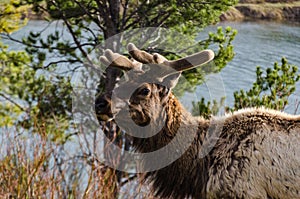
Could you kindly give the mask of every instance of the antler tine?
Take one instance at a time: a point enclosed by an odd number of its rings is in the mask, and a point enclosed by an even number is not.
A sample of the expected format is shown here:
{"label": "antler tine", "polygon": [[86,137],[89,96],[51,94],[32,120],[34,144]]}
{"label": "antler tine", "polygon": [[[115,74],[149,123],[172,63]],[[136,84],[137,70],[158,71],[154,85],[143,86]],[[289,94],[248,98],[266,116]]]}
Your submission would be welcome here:
{"label": "antler tine", "polygon": [[152,64],[150,63],[157,64],[163,64],[169,66],[177,71],[182,71],[190,69],[207,63],[213,59],[214,57],[214,52],[211,50],[204,50],[184,58],[179,59],[174,61],[170,61],[161,55],[157,53],[155,53],[152,55],[144,51],[138,49],[134,44],[130,43],[129,43],[127,47],[129,52],[134,59],[144,64]]}
{"label": "antler tine", "polygon": [[104,65],[116,67],[127,71],[135,68],[135,64],[126,57],[121,55],[117,53],[113,53],[110,49],[108,49],[104,51],[104,56],[100,56],[100,60]]}
{"label": "antler tine", "polygon": [[154,56],[144,51],[138,49],[134,44],[130,43],[129,43],[127,47],[128,51],[133,58],[138,61],[144,64],[147,64],[156,63],[153,57]]}
{"label": "antler tine", "polygon": [[173,61],[167,61],[163,62],[165,63],[169,66],[178,71],[182,71],[191,69],[201,65],[203,65],[213,60],[214,56],[214,52],[211,50],[204,50],[202,51],[186,57]]}
{"label": "antler tine", "polygon": [[157,53],[154,53],[153,56],[153,58],[156,64],[160,64],[166,62],[168,62],[168,60],[163,56]]}
{"label": "antler tine", "polygon": [[105,56],[100,56],[100,62],[106,66],[109,66],[111,64]]}

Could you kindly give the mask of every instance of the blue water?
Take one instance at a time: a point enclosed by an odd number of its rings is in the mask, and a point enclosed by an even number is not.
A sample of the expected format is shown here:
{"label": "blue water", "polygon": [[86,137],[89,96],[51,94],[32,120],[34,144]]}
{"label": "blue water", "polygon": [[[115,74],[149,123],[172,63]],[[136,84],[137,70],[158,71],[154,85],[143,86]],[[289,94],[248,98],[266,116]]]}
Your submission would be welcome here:
{"label": "blue water", "polygon": [[[225,22],[220,24],[222,27],[230,26],[233,28],[238,30],[238,34],[233,42],[235,54],[234,59],[222,70],[220,74],[214,75],[210,75],[209,78],[214,80],[216,77],[223,80],[223,85],[219,82],[212,81],[215,86],[209,86],[214,89],[209,88],[205,85],[199,86],[197,90],[198,95],[208,96],[209,92],[218,92],[222,93],[225,92],[226,98],[226,105],[231,106],[233,105],[233,92],[241,89],[248,90],[252,87],[252,85],[256,78],[256,66],[260,66],[264,69],[269,68],[273,68],[273,63],[276,62],[281,63],[281,58],[286,56],[288,62],[299,67],[299,74],[300,72],[300,26],[296,26],[287,24],[255,22]],[[284,112],[294,113],[298,102],[300,101],[300,81],[297,84],[295,93],[289,97],[289,105],[285,108]],[[212,31],[217,27],[209,27],[203,32]],[[297,110],[298,115],[300,110]]]}

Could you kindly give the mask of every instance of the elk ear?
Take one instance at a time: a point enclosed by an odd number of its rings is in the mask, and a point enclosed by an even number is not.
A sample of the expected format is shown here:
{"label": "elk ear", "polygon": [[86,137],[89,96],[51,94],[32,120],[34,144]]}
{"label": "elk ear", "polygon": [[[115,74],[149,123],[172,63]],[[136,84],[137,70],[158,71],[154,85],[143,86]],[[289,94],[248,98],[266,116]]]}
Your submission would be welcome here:
{"label": "elk ear", "polygon": [[167,88],[172,89],[175,87],[178,82],[180,75],[181,77],[181,72],[176,72],[178,73],[173,73],[168,75],[163,78],[162,84],[167,87]]}

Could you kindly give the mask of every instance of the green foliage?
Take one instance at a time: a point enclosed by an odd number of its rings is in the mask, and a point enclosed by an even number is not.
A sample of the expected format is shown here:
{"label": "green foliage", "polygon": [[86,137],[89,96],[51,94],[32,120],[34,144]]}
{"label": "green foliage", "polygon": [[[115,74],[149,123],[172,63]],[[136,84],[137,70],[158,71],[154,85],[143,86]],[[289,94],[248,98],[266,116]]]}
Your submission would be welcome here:
{"label": "green foliage", "polygon": [[10,33],[20,28],[21,26],[26,25],[27,20],[20,20],[21,16],[26,14],[28,7],[29,6],[22,6],[20,0],[9,0],[7,1],[0,1],[0,33],[4,32],[9,33]]}
{"label": "green foliage", "polygon": [[220,100],[220,102],[218,102],[215,100],[212,101],[212,104],[209,100],[206,104],[205,102],[205,98],[201,98],[201,100],[197,102],[192,102],[193,107],[192,112],[193,115],[196,116],[200,115],[205,118],[207,119],[211,117],[212,115],[216,115],[219,113],[220,109],[224,104],[225,100],[225,97],[222,97]]}
{"label": "green foliage", "polygon": [[[210,24],[213,24],[217,22],[219,17],[223,11],[227,10],[231,6],[238,2],[234,0],[210,1],[211,2],[196,1],[173,1],[175,0],[167,1],[145,1],[139,1],[138,5],[128,5],[133,8],[140,6],[136,15],[130,22],[134,28],[141,27],[149,27],[155,25],[162,25],[169,28],[172,27],[176,27],[182,32],[189,35],[200,28],[204,27]],[[162,23],[161,21],[164,16],[168,18]],[[135,2],[130,4],[136,4]],[[163,17],[158,17],[159,15]]]}
{"label": "green foliage", "polygon": [[280,65],[275,61],[273,69],[269,68],[267,69],[265,75],[262,71],[260,66],[257,66],[256,73],[256,82],[254,82],[252,88],[248,91],[241,90],[234,93],[234,107],[230,110],[235,110],[247,107],[258,107],[263,106],[267,108],[275,109],[279,110],[283,110],[288,103],[288,98],[295,90],[296,82],[299,81],[300,77],[297,66],[289,64],[285,58],[282,58]]}
{"label": "green foliage", "polygon": [[[198,0],[194,1],[189,0],[185,1],[174,1],[176,0],[165,1],[155,0],[151,1],[145,0],[137,1],[133,0],[127,1],[111,1],[108,3],[96,0],[79,0],[58,0],[54,1],[50,0],[46,0],[43,2],[40,0],[24,0],[34,5],[36,11],[46,11],[54,19],[60,19],[65,18],[67,19],[76,18],[77,22],[81,20],[93,20],[103,27],[103,29],[108,29],[113,25],[117,25],[119,29],[118,33],[128,29],[144,27],[156,27],[163,26],[171,28],[179,25],[183,28],[182,30],[190,31],[196,27],[204,27],[210,24],[217,22],[219,17],[222,12],[227,10],[231,6],[237,3],[237,0],[227,0],[203,2]],[[106,17],[105,14],[110,10],[116,12],[111,14],[113,24],[105,24],[106,19],[97,21],[97,16]]]}
{"label": "green foliage", "polygon": [[224,31],[222,27],[218,27],[217,32],[218,33],[214,33],[210,32],[208,41],[205,42],[205,48],[209,48],[210,44],[218,45],[218,49],[214,59],[214,64],[220,68],[205,69],[205,71],[216,72],[218,72],[227,65],[227,63],[231,61],[232,60],[234,56],[234,52],[232,42],[238,32],[230,27],[226,27]]}
{"label": "green foliage", "polygon": [[[10,127],[27,129],[33,132],[44,133],[49,134],[54,141],[62,138],[65,132],[69,128],[71,113],[71,93],[72,91],[69,78],[58,76],[46,75],[52,70],[53,73],[53,67],[49,67],[47,71],[38,68],[30,55],[23,51],[8,51],[6,46],[0,42],[0,95],[0,128],[6,127]],[[21,1],[10,1],[0,5],[0,32],[5,33],[9,33],[16,30],[27,21],[25,20],[21,23],[21,18],[29,6],[23,6]],[[46,57],[44,52],[39,52],[37,49],[38,55],[38,65],[42,64]],[[40,34],[31,33],[29,38],[31,45],[35,44],[34,36],[36,39]],[[49,42],[57,38],[48,38]]]}
{"label": "green foliage", "polygon": [[0,68],[1,73],[0,82],[0,96],[2,99],[0,106],[0,113],[1,117],[0,126],[21,126],[29,129],[33,126],[45,124],[46,123],[47,128],[53,127],[45,132],[51,133],[54,135],[62,135],[67,128],[68,124],[66,118],[70,117],[71,105],[71,89],[70,80],[58,76],[56,77],[50,77],[47,79],[41,70],[37,71],[30,67],[31,58],[27,53],[23,52],[7,51],[6,46],[0,45],[0,57],[1,61]]}
{"label": "green foliage", "polygon": [[[275,61],[273,68],[267,68],[264,74],[260,66],[257,66],[256,73],[256,82],[254,82],[252,88],[247,91],[242,90],[234,92],[234,107],[226,107],[226,110],[232,112],[243,108],[252,107],[264,107],[279,110],[283,110],[288,103],[288,99],[290,95],[294,93],[296,88],[296,84],[300,79],[300,75],[298,71],[298,67],[294,65],[289,64],[286,58],[281,58],[281,66]],[[193,115],[200,115],[204,117],[204,118],[208,118],[212,115],[216,115],[224,104],[225,97],[218,102],[214,99],[212,103],[209,100],[206,104],[204,98],[197,102],[193,102],[193,107],[192,111]]]}
{"label": "green foliage", "polygon": [[216,52],[214,60],[210,63],[200,67],[195,68],[191,70],[185,71],[183,73],[183,78],[180,79],[178,85],[174,90],[174,91],[177,96],[181,96],[185,92],[192,92],[195,90],[196,86],[202,84],[205,76],[210,73],[215,73],[221,71],[221,69],[225,67],[227,63],[231,61],[235,55],[232,43],[237,33],[237,31],[227,26],[224,31],[222,27],[218,27],[217,31],[216,33],[210,32],[207,39],[199,41],[196,45],[188,48],[185,55],[194,53],[203,49],[216,49],[215,52]]}
{"label": "green foliage", "polygon": [[[42,37],[40,32],[35,32],[37,33],[32,32],[25,38],[22,39],[22,43],[26,45],[26,52],[29,54],[33,55],[33,57],[39,61],[35,62],[32,62],[31,65],[32,67],[37,69],[41,68],[45,69],[49,67],[53,69],[57,67],[57,63],[71,63],[80,62],[80,56],[84,56],[82,54],[78,53],[76,53],[76,46],[72,45],[70,41],[61,41],[60,37],[62,36],[62,33],[59,33],[59,31],[55,31],[54,33],[51,33],[44,38]],[[63,59],[56,62],[51,62],[47,65],[44,64],[47,58],[48,58],[46,54],[46,53],[59,54],[64,57],[63,58]]]}
{"label": "green foliage", "polygon": [[0,95],[1,99],[0,108],[0,116],[1,114],[0,126],[9,126],[13,125],[13,123],[19,116],[24,110],[22,106],[17,102],[17,99],[9,95],[13,94],[16,97],[24,95],[24,92],[19,87],[20,85],[18,81],[24,76],[28,77],[28,74],[23,74],[19,72],[23,72],[24,66],[29,63],[30,57],[26,53],[22,52],[7,52],[6,49],[7,47],[0,43],[0,61],[1,59],[0,68],[1,75],[0,78]]}
{"label": "green foliage", "polygon": [[[208,2],[198,1],[162,1],[158,0],[152,1],[145,0],[139,1],[132,0],[126,1],[122,1],[112,0],[108,5],[104,2],[96,0],[88,1],[90,0],[56,0],[58,1],[47,0],[43,1],[39,0],[23,0],[33,6],[35,11],[42,12],[47,12],[43,15],[49,16],[53,19],[61,20],[65,26],[65,30],[69,33],[59,32],[51,33],[45,38],[41,38],[39,33],[32,33],[23,41],[27,46],[27,51],[40,61],[35,67],[43,67],[43,59],[48,59],[42,54],[46,52],[53,53],[57,53],[65,57],[52,64],[64,62],[73,63],[77,62],[82,63],[84,59],[88,59],[88,54],[105,39],[122,32],[137,28],[150,27],[162,27],[175,30],[186,35],[188,40],[195,38],[200,29],[210,24],[216,23],[219,19],[219,15],[237,2],[236,0],[216,0]],[[72,38],[62,40],[61,35],[70,34]],[[121,40],[127,38],[120,38]]]}

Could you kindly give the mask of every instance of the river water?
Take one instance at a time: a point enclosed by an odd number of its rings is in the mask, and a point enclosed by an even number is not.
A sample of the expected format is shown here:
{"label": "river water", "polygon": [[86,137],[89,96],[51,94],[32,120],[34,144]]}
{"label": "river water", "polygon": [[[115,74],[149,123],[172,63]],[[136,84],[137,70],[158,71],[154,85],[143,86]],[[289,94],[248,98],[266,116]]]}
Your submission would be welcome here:
{"label": "river water", "polygon": [[[229,26],[238,30],[238,34],[233,42],[234,50],[236,54],[234,58],[217,76],[217,79],[223,80],[224,88],[224,91],[222,91],[223,88],[218,88],[219,83],[215,81],[216,75],[211,75],[211,78],[216,85],[209,86],[215,88],[216,92],[226,93],[226,105],[231,106],[233,105],[233,92],[241,89],[248,90],[252,87],[252,85],[256,78],[256,66],[260,66],[264,69],[269,68],[273,68],[273,63],[277,62],[281,65],[281,57],[286,57],[289,63],[293,64],[299,67],[299,74],[300,72],[300,26],[267,22],[226,22],[218,24],[224,27]],[[289,97],[289,104],[284,111],[291,113],[295,113],[297,104],[300,100],[300,81],[297,84],[295,93]],[[207,88],[206,84],[198,87],[197,91],[199,95],[206,96],[212,89]],[[217,27],[209,27],[208,30],[213,30]],[[300,110],[297,110],[298,115]]]}
{"label": "river water", "polygon": [[[187,93],[184,97],[183,101],[190,109],[190,101],[193,101],[203,95],[207,100],[214,99],[219,97],[226,96],[225,106],[233,106],[233,92],[242,89],[247,90],[250,88],[256,77],[256,66],[260,66],[264,69],[272,67],[274,62],[281,63],[281,57],[286,57],[290,63],[300,67],[300,25],[284,24],[268,22],[223,22],[215,26],[211,26],[205,29],[201,35],[207,35],[207,32],[212,31],[216,31],[216,26],[230,26],[233,28],[238,30],[238,34],[233,42],[234,50],[236,54],[233,60],[218,74],[208,75],[206,84],[199,86],[194,94]],[[16,32],[12,36],[16,38],[21,38],[29,33],[29,31],[39,31],[48,25],[46,21],[30,21],[27,26]],[[295,112],[296,106],[300,99],[300,82],[299,82],[295,93],[289,98],[289,104],[284,111],[291,113]],[[23,48],[22,45],[9,41],[5,41],[6,44],[10,45],[10,49],[19,50]],[[44,35],[48,34],[49,29],[45,29]],[[196,95],[196,98],[189,95]],[[53,26],[57,26],[57,24],[52,24]],[[300,113],[299,109],[296,113]]]}

